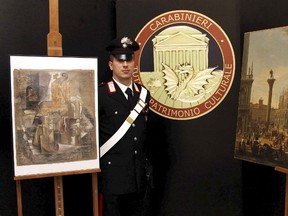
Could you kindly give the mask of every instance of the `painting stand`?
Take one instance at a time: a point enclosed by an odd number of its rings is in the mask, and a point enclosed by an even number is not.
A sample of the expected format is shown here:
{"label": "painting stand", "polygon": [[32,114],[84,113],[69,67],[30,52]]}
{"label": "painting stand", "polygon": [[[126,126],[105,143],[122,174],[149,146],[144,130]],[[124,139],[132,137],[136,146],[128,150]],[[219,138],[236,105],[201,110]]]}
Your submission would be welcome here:
{"label": "painting stand", "polygon": [[22,195],[21,190],[21,184],[20,180],[16,180],[16,186],[17,200],[17,204],[18,210],[17,208],[18,212],[17,210],[18,214],[18,216],[22,216],[23,215],[22,208],[22,198],[21,193]]}
{"label": "painting stand", "polygon": [[[55,200],[55,204],[56,216],[64,216],[64,210],[63,193],[63,189],[62,176],[55,176],[54,179],[54,184]],[[21,180],[17,179],[19,180],[16,180],[16,186],[17,200],[17,204],[18,210],[17,208],[18,216],[23,216],[22,201]],[[94,216],[96,216],[95,214]]]}
{"label": "painting stand", "polygon": [[71,172],[65,173],[59,174],[54,174],[37,175],[21,177],[15,177],[16,183],[17,203],[18,211],[18,216],[23,216],[22,205],[21,179],[22,180],[27,179],[31,179],[47,177],[53,177],[54,179],[54,184],[55,204],[55,215],[58,216],[64,216],[64,202],[63,189],[63,185],[62,176],[65,175],[84,174],[91,173],[92,177],[92,185],[93,207],[93,216],[97,216],[99,215],[98,198],[98,186],[97,173],[100,172],[100,169],[94,169],[92,170],[75,171]]}
{"label": "painting stand", "polygon": [[[49,19],[50,31],[47,36],[47,52],[48,56],[62,56],[62,37],[59,31],[59,12],[58,8],[59,8],[58,0],[49,0]],[[54,178],[55,207],[55,216],[64,216],[64,205],[63,184],[62,175],[58,175],[53,176]],[[69,173],[70,174],[92,173],[92,184],[93,206],[93,216],[99,216],[98,201],[98,187],[97,174],[100,170],[88,170],[81,172],[79,172]],[[15,178],[16,182],[17,203],[18,211],[18,216],[23,216],[22,205],[21,179],[23,179],[49,177],[50,175],[46,176],[36,175],[38,176],[25,177],[21,178],[21,177]]]}
{"label": "painting stand", "polygon": [[275,167],[275,170],[283,173],[286,174],[286,178],[285,189],[285,214],[283,215],[288,216],[288,169],[280,167]]}
{"label": "painting stand", "polygon": [[[62,37],[60,33],[59,32],[59,4],[58,0],[49,0],[49,19],[50,31],[47,36],[47,52],[48,56],[62,56]],[[56,216],[64,216],[63,186],[62,176],[55,176],[54,179],[55,204],[55,206]]]}

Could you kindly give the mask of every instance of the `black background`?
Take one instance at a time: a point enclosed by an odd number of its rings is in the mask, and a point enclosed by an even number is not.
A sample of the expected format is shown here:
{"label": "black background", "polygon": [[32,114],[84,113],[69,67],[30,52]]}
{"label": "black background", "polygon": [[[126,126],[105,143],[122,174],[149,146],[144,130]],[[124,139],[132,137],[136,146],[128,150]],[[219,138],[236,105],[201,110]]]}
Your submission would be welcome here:
{"label": "black background", "polygon": [[[155,182],[156,188],[153,200],[153,206],[158,215],[168,216],[213,215],[229,216],[246,215],[284,215],[285,174],[277,172],[274,168],[234,159],[233,152],[236,126],[238,95],[244,32],[288,25],[288,2],[284,0],[278,0],[276,5],[273,1],[261,0],[221,0],[217,1],[205,0],[173,1],[149,0],[118,1],[108,0],[60,0],[59,4],[60,16],[60,32],[63,38],[63,56],[99,57],[99,81],[105,80],[108,76],[107,67],[107,55],[104,49],[107,43],[118,34],[128,34],[135,37],[144,25],[156,16],[168,11],[182,9],[196,11],[210,18],[220,25],[230,39],[235,51],[236,65],[236,73],[232,87],[227,96],[219,106],[207,115],[194,120],[180,121],[167,119],[155,115],[153,127],[155,137],[150,143],[154,147],[153,156],[153,162],[155,169]],[[2,0],[0,6],[0,71],[1,75],[0,108],[0,135],[1,139],[0,150],[0,216],[7,216],[17,215],[17,204],[13,165],[11,120],[9,56],[18,54],[27,55],[47,55],[47,36],[49,28],[48,0]],[[31,216],[55,215],[53,178],[21,180],[22,191],[23,214]],[[65,215],[92,215],[92,178],[90,174],[63,176],[64,192]]]}
{"label": "black background", "polygon": [[[233,159],[234,139],[236,122],[238,96],[239,70],[240,36],[238,8],[238,1],[229,1],[229,9],[223,15],[223,5],[225,5],[225,1],[217,2],[207,1],[183,1],[163,4],[163,1],[158,0],[142,1],[123,1],[118,2],[116,10],[117,12],[117,34],[122,35],[126,32],[130,32],[136,36],[143,26],[152,19],[157,16],[168,11],[175,10],[192,10],[206,15],[218,23],[227,34],[235,50],[236,66],[236,73],[234,83],[229,93],[220,105],[209,113],[197,119],[182,121],[165,119],[162,117],[158,117],[153,124],[154,137],[159,137],[149,142],[152,146],[154,158],[155,177],[158,199],[153,203],[158,206],[161,206],[160,215],[184,215],[233,215],[241,215],[241,163]],[[125,25],[131,20],[135,21],[129,25]],[[133,10],[138,13],[126,13]]]}

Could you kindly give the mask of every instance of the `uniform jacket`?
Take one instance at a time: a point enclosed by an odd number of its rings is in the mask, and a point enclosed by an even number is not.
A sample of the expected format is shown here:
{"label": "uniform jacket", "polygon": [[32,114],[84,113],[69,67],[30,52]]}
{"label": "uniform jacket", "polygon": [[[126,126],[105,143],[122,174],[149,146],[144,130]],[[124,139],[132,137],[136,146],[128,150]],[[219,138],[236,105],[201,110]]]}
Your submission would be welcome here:
{"label": "uniform jacket", "polygon": [[[149,91],[146,98],[147,106],[142,111],[126,133],[106,154],[101,157],[100,162],[101,171],[99,175],[100,191],[113,194],[122,194],[136,192],[144,189],[146,181],[145,172],[145,166],[146,154],[145,143],[148,106],[150,96]],[[128,116],[130,114],[131,106],[121,90],[114,81],[113,81],[99,85],[98,95],[99,129],[99,141],[101,146],[116,132]],[[137,102],[141,92],[134,88],[134,98]],[[137,83],[138,90],[141,90],[142,86]],[[109,83],[116,88],[111,90],[111,85],[109,89]]]}

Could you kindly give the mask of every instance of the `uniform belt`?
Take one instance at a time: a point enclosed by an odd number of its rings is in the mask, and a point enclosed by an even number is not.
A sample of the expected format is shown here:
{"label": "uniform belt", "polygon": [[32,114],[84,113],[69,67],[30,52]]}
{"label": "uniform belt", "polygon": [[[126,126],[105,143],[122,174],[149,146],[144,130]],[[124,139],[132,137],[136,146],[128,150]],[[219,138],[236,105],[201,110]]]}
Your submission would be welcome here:
{"label": "uniform belt", "polygon": [[100,148],[100,157],[101,157],[111,149],[125,134],[138,116],[146,105],[145,103],[147,94],[147,90],[143,87],[142,87],[138,102],[130,113],[130,114],[126,119],[121,126],[116,132],[116,133],[111,136]]}

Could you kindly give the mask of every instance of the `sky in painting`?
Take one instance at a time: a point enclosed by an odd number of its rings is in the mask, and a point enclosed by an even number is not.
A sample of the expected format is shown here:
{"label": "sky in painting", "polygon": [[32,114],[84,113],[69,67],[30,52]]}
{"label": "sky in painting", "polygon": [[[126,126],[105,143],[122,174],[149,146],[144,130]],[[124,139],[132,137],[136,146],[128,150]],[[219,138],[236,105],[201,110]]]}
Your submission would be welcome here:
{"label": "sky in painting", "polygon": [[264,104],[268,104],[268,96],[269,88],[267,80],[270,76],[270,71],[273,70],[273,75],[275,79],[272,94],[272,107],[278,108],[279,96],[284,91],[288,91],[288,26],[286,27],[282,27],[264,30],[259,31],[249,32],[250,35],[248,52],[247,67],[253,68],[253,77],[254,81],[252,86],[251,101],[253,104],[258,103],[260,98],[263,98]]}

